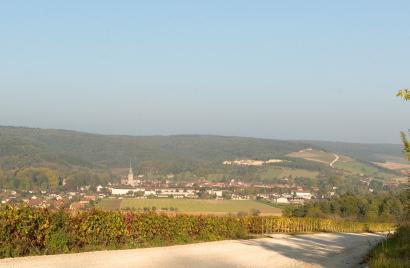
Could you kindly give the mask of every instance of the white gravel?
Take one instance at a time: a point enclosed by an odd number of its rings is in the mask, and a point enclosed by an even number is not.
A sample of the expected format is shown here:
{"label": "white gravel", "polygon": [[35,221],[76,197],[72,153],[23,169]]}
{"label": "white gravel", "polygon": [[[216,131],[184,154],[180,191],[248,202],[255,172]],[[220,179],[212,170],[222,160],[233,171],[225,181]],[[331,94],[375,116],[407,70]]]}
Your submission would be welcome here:
{"label": "white gravel", "polygon": [[65,268],[98,267],[103,268],[158,267],[162,268],[185,267],[249,267],[255,268],[262,267],[329,267],[333,268],[342,267],[358,267],[362,258],[374,244],[384,238],[382,234],[319,233],[321,234],[297,235],[273,235],[267,238],[248,240],[232,240],[166,247],[125,250],[91,252],[74,254],[12,258],[0,260],[0,267],[26,268],[46,268],[50,267]]}

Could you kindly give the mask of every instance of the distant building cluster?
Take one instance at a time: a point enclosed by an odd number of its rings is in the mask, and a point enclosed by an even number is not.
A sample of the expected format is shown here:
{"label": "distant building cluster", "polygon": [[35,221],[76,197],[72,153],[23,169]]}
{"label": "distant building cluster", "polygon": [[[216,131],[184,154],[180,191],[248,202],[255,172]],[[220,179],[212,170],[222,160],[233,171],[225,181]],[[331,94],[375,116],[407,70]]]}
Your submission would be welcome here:
{"label": "distant building cluster", "polygon": [[267,164],[281,163],[284,161],[280,159],[270,159],[266,161],[261,160],[243,159],[244,160],[240,160],[224,161],[223,164],[226,165],[233,165],[252,166],[261,166]]}

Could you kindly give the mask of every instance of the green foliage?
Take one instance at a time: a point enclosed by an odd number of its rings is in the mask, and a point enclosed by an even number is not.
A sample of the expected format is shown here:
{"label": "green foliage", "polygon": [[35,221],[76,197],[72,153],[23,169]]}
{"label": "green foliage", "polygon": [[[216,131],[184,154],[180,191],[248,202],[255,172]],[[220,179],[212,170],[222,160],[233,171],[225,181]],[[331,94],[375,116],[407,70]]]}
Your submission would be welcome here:
{"label": "green foliage", "polygon": [[396,96],[403,98],[405,100],[410,100],[410,90],[406,89],[403,89],[399,90],[396,94]]}
{"label": "green foliage", "polygon": [[50,233],[50,235],[45,245],[46,249],[45,253],[50,254],[67,253],[69,250],[69,237],[67,233],[62,230],[57,230],[57,231]]}
{"label": "green foliage", "polygon": [[183,214],[169,215],[150,212],[145,213],[119,212],[91,210],[74,214],[64,211],[3,206],[0,210],[0,257],[12,257],[39,254],[52,254],[102,249],[115,249],[146,246],[168,245],[199,241],[209,241],[227,239],[247,238],[252,234],[260,234],[280,232],[288,233],[305,232],[348,232],[385,231],[394,228],[391,224],[364,223],[324,219],[304,218],[245,216],[241,217],[235,216],[187,215]]}
{"label": "green foliage", "polygon": [[[406,155],[407,158],[410,162],[410,143],[407,138],[406,134],[403,132],[401,132],[401,137],[403,142],[404,148],[403,150]],[[397,92],[396,96],[400,97],[407,101],[410,100],[410,90],[406,89],[402,89]],[[410,131],[409,132],[410,134]]]}
{"label": "green foliage", "polygon": [[401,268],[410,267],[410,226],[402,226],[392,235],[387,238],[387,240],[383,241],[379,244],[370,252],[369,257],[370,258],[369,265],[372,268],[386,268],[390,267]]}
{"label": "green foliage", "polygon": [[119,212],[106,213],[101,211],[95,210],[85,212],[81,213],[76,217],[73,225],[71,230],[75,232],[78,236],[79,244],[81,246],[106,246],[110,245],[113,246],[120,244],[125,234],[125,227],[122,216]]}
{"label": "green foliage", "polygon": [[49,237],[51,229],[50,214],[49,210],[35,210],[25,207],[19,208],[5,207],[0,210],[0,255],[4,257],[11,257],[24,255],[37,254],[44,252],[46,246],[46,242]]}
{"label": "green foliage", "polygon": [[[403,193],[403,216],[400,222],[400,225],[396,232],[380,243],[369,253],[369,266],[372,268],[382,268],[395,267],[399,268],[410,267],[410,190],[408,187]],[[410,160],[410,144],[405,133],[401,131],[401,136],[404,148],[403,149],[407,159]],[[396,95],[407,101],[410,100],[410,92],[408,89],[398,90]]]}
{"label": "green foliage", "polygon": [[[403,150],[408,160],[410,161],[410,143],[407,138],[406,134],[403,132],[401,132],[401,136],[404,147]],[[410,131],[409,132],[410,134]]]}
{"label": "green foliage", "polygon": [[405,192],[397,195],[386,193],[380,194],[356,195],[346,194],[337,199],[321,200],[304,205],[300,207],[294,207],[290,215],[301,217],[312,217],[335,218],[333,219],[343,218],[351,220],[368,221],[372,222],[376,221],[383,222],[399,222],[402,220],[407,198]]}

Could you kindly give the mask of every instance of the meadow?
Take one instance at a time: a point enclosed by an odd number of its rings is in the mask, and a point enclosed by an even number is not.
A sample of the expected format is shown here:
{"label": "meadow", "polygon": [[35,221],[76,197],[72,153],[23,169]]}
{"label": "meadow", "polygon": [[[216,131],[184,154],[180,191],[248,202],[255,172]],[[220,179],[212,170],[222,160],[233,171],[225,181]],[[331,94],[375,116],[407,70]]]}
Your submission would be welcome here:
{"label": "meadow", "polygon": [[381,170],[374,166],[356,161],[343,162],[339,161],[335,164],[335,168],[341,169],[347,172],[354,174],[365,174],[386,178],[390,178],[394,177],[394,175],[381,171]]}
{"label": "meadow", "polygon": [[[391,178],[393,175],[382,171],[375,166],[361,162],[355,160],[347,156],[343,155],[339,155],[339,159],[334,165],[334,167],[348,173],[355,174],[370,174],[376,176],[387,178]],[[311,150],[302,150],[298,152],[289,153],[288,156],[298,158],[302,158],[306,160],[313,161],[325,164],[330,164],[335,158],[334,154],[327,152],[313,149]]]}
{"label": "meadow", "polygon": [[100,201],[97,205],[97,207],[108,210],[114,210],[118,209],[125,210],[143,210],[148,207],[151,211],[154,206],[157,211],[176,211],[191,214],[236,214],[240,212],[251,213],[257,209],[263,215],[281,216],[281,209],[270,206],[266,204],[250,200],[216,200],[194,199],[142,199],[130,198],[121,200],[115,199],[105,199]]}
{"label": "meadow", "polygon": [[323,151],[313,149],[311,150],[303,150],[296,152],[295,152],[288,154],[289,157],[302,158],[308,160],[322,163],[326,164],[330,164],[335,158],[335,156],[331,153],[330,153]]}

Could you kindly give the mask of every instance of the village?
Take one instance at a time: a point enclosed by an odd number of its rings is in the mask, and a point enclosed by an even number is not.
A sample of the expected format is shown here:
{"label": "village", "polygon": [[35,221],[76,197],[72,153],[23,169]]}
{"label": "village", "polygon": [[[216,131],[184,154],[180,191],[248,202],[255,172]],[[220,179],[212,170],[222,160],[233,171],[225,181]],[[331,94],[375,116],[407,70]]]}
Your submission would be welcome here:
{"label": "village", "polygon": [[204,199],[227,200],[264,200],[273,204],[297,204],[301,205],[313,199],[318,198],[317,193],[318,189],[313,189],[313,191],[307,191],[300,187],[283,184],[253,184],[232,180],[228,183],[220,182],[213,182],[203,179],[182,183],[175,183],[170,180],[160,181],[144,181],[142,176],[134,176],[131,166],[128,175],[120,179],[120,183],[109,183],[105,186],[99,185],[95,187],[88,186],[80,187],[75,191],[63,191],[59,192],[43,191],[29,191],[3,190],[0,194],[1,204],[11,204],[24,203],[31,207],[54,208],[64,208],[74,210],[85,209],[93,207],[98,200],[106,198],[115,199],[131,198],[142,199],[157,199],[162,198],[185,199]]}

